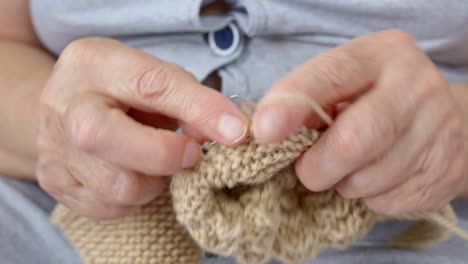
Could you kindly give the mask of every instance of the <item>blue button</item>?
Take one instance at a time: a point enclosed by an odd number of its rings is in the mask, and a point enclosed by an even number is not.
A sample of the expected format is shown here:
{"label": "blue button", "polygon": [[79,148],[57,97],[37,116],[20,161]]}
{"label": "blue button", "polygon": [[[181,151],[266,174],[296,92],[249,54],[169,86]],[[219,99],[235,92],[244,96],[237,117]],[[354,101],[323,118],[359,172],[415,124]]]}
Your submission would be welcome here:
{"label": "blue button", "polygon": [[228,56],[235,53],[238,49],[241,44],[241,36],[240,31],[236,25],[231,23],[224,28],[220,30],[213,32],[209,33],[208,37],[208,41],[210,46],[214,53],[220,56]]}
{"label": "blue button", "polygon": [[223,50],[225,50],[229,49],[232,45],[234,41],[234,35],[232,29],[229,27],[224,28],[224,29],[214,32],[214,41],[218,47],[219,48]]}

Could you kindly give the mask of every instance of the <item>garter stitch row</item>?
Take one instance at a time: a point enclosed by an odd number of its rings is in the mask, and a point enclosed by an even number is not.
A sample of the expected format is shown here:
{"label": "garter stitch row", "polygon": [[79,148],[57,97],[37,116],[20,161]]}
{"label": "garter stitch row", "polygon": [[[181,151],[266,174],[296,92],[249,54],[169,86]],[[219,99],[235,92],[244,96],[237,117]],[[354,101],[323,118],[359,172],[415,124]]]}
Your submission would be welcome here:
{"label": "garter stitch row", "polygon": [[[298,180],[292,166],[295,160],[319,138],[318,131],[301,129],[281,144],[273,145],[259,145],[252,141],[246,144],[233,148],[220,145],[211,145],[197,169],[174,177],[171,188],[177,220],[187,228],[191,235],[203,249],[225,256],[235,256],[240,263],[265,263],[273,257],[287,263],[298,263],[316,256],[323,250],[329,248],[343,249],[366,234],[376,222],[387,218],[373,212],[359,199],[345,199],[333,190],[316,193],[308,191]],[[452,225],[456,225],[456,217],[451,207],[448,206],[438,212],[422,214],[406,215],[398,218],[408,220],[420,220],[416,224],[389,242],[393,247],[420,248],[432,245],[449,238],[451,231],[433,222],[433,216],[439,216]]]}
{"label": "garter stitch row", "polygon": [[[210,143],[199,165],[193,170],[173,176],[170,190],[131,216],[116,221],[95,222],[81,217],[60,205],[55,210],[52,217],[78,251],[86,264],[199,264],[203,251],[209,251],[220,255],[237,257],[238,262],[248,264],[263,264],[274,257],[286,263],[300,263],[304,260],[315,257],[323,250],[329,248],[344,249],[363,236],[378,222],[387,218],[372,211],[359,199],[351,200],[343,198],[333,190],[316,193],[308,191],[297,179],[292,166],[295,160],[319,138],[319,133],[313,130],[301,129],[280,144],[260,145],[253,140],[236,147],[230,147]],[[468,240],[468,235],[457,227],[457,219],[451,207],[447,206],[440,211],[402,216],[397,219],[414,220],[415,224],[388,242],[389,246],[418,249],[443,241],[453,232]]]}

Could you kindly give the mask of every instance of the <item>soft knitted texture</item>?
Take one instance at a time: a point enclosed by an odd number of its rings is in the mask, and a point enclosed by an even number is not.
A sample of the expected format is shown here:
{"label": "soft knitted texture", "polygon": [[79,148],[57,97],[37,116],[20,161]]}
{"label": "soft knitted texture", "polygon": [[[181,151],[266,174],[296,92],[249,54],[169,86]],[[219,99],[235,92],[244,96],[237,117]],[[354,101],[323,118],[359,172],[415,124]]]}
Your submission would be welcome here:
{"label": "soft knitted texture", "polygon": [[170,196],[167,192],[143,208],[137,213],[126,218],[113,221],[95,222],[82,217],[60,205],[53,212],[53,220],[61,227],[70,241],[78,251],[84,263],[90,264],[185,264],[198,263],[202,253],[201,249],[195,244],[183,227],[177,224],[170,200]]}
{"label": "soft knitted texture", "polygon": [[[314,257],[323,250],[331,247],[343,249],[366,234],[376,222],[386,218],[373,212],[359,199],[352,200],[344,198],[333,190],[315,193],[308,190],[298,181],[291,164],[318,139],[319,133],[312,130],[300,129],[281,144],[269,145],[259,145],[253,141],[235,148],[215,144],[210,146],[199,167],[193,171],[174,177],[171,188],[178,221],[183,224],[202,248],[224,256],[236,256],[240,263],[264,263],[273,258],[279,259],[286,263],[298,263]],[[451,225],[456,225],[456,216],[449,206],[437,212],[409,215],[398,217],[399,219],[420,220],[417,224],[390,241],[389,246],[412,248],[423,248],[444,240],[449,237],[450,231],[432,222],[434,215],[446,220]]]}
{"label": "soft knitted texture", "polygon": [[282,144],[262,146],[252,142],[233,148],[220,145],[211,145],[197,170],[173,177],[172,190],[177,218],[189,231],[194,238],[202,247],[218,254],[236,256],[241,263],[264,263],[274,256],[288,263],[301,261],[314,256],[324,248],[331,247],[344,247],[367,232],[374,224],[377,217],[358,200],[344,200],[332,191],[313,193],[304,188],[297,179],[290,165],[319,138],[316,131],[300,130]]}
{"label": "soft knitted texture", "polygon": [[[310,192],[298,181],[291,166],[296,159],[318,139],[319,133],[312,130],[300,129],[281,144],[261,145],[251,141],[234,148],[210,143],[201,162],[194,170],[174,176],[171,185],[173,207],[170,202],[171,195],[167,193],[146,206],[139,212],[124,219],[104,222],[96,222],[80,217],[62,206],[57,207],[52,218],[64,231],[66,235],[78,250],[85,263],[148,264],[199,263],[202,249],[222,255],[236,257],[240,263],[264,263],[273,257],[288,263],[299,263],[306,259],[315,257],[322,250],[330,247],[343,249],[367,233],[376,222],[386,218],[373,213],[361,200],[347,200],[333,190],[316,193]],[[414,226],[389,242],[390,246],[410,248],[422,248],[444,240],[449,237],[451,231],[457,232],[455,215],[452,209],[448,206],[438,212],[401,216],[400,219],[419,220]]]}
{"label": "soft knitted texture", "polygon": [[[54,212],[53,219],[62,228],[69,239],[75,246],[86,264],[153,264],[199,263],[203,249],[220,255],[236,257],[241,264],[261,264],[275,258],[287,263],[298,263],[317,256],[322,250],[329,248],[344,249],[369,232],[376,222],[385,220],[387,216],[375,214],[361,199],[345,199],[333,190],[321,192],[310,192],[299,182],[292,166],[299,156],[316,142],[321,134],[317,131],[301,128],[280,144],[260,145],[252,139],[234,148],[212,143],[206,145],[204,157],[195,169],[173,176],[170,190],[143,208],[138,213],[121,220],[102,222],[94,222],[81,217],[59,205]],[[439,211],[418,213],[396,217],[403,220],[416,220],[415,224],[388,242],[389,246],[413,249],[419,249],[433,245],[448,238],[453,232],[468,240],[468,234],[457,227],[457,219],[452,207],[448,205]],[[280,94],[269,101],[281,100],[297,104],[306,104],[331,126],[333,121],[315,102],[296,95]]]}

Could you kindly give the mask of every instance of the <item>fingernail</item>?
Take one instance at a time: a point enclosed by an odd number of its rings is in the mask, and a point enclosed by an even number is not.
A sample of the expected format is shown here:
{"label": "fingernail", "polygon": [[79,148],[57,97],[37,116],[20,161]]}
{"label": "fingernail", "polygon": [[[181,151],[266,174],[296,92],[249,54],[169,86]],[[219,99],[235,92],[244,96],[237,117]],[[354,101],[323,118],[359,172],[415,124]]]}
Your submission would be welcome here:
{"label": "fingernail", "polygon": [[284,126],[285,114],[281,109],[271,108],[261,113],[257,119],[255,119],[259,121],[254,123],[255,124],[253,128],[254,133],[256,138],[261,142],[267,143],[275,139],[276,139],[278,133],[276,132]]}
{"label": "fingernail", "polygon": [[185,149],[184,156],[182,164],[182,168],[184,168],[184,169],[193,167],[197,163],[200,158],[201,154],[201,152],[200,148],[198,144],[192,141],[190,141],[186,144]]}
{"label": "fingernail", "polygon": [[245,134],[247,129],[247,125],[240,119],[239,118],[229,114],[223,114],[220,118],[218,124],[218,131],[225,140],[232,144],[236,143],[243,138]]}

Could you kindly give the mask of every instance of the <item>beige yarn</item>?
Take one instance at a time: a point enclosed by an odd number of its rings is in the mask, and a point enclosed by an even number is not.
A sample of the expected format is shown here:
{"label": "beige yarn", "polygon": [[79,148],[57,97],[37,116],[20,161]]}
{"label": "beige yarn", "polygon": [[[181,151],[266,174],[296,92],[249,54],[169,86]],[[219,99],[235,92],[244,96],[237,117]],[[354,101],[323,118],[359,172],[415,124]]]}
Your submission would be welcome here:
{"label": "beige yarn", "polygon": [[[292,168],[293,162],[319,138],[319,132],[312,130],[300,129],[281,144],[259,145],[252,140],[237,147],[228,147],[217,144],[210,144],[201,162],[194,170],[173,176],[170,191],[146,206],[136,214],[120,220],[104,222],[94,222],[78,216],[62,206],[57,206],[52,218],[61,228],[79,252],[84,262],[88,264],[106,263],[111,264],[190,264],[199,263],[202,249],[226,256],[235,256],[240,263],[261,264],[275,257],[287,263],[297,263],[317,256],[321,251],[330,247],[344,249],[363,236],[379,221],[383,221],[387,217],[373,213],[360,199],[353,200],[345,199],[333,190],[316,193],[308,191],[297,179]],[[447,239],[453,231],[468,240],[468,234],[456,226],[456,217],[451,207],[447,206],[440,211],[402,216],[398,219],[417,220],[413,226],[388,242],[389,246],[419,249]]]}
{"label": "beige yarn", "polygon": [[172,207],[168,191],[135,214],[120,220],[100,222],[95,222],[79,216],[61,205],[57,206],[52,215],[53,221],[62,228],[66,236],[78,251],[84,263],[89,264],[186,264],[199,263],[202,252],[182,226],[177,223]]}
{"label": "beige yarn", "polygon": [[[291,164],[318,139],[318,132],[311,130],[301,129],[281,144],[264,146],[252,142],[233,148],[220,145],[211,145],[200,165],[196,170],[174,177],[171,188],[178,221],[184,225],[201,247],[218,254],[228,256],[236,256],[241,263],[264,263],[273,257],[288,263],[297,263],[314,257],[324,249],[332,247],[343,249],[367,233],[377,221],[385,220],[385,216],[380,216],[371,211],[360,199],[352,200],[343,198],[334,190],[316,193],[310,192],[298,181]],[[388,244],[396,247],[421,248],[432,245],[449,237],[450,231],[433,222],[438,217],[445,220],[447,225],[456,226],[456,217],[452,209],[448,206],[438,212],[403,216],[398,218],[410,220],[421,220],[414,226],[390,241]]]}

